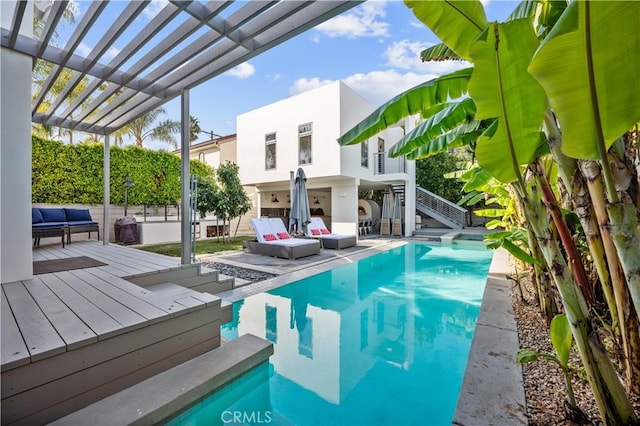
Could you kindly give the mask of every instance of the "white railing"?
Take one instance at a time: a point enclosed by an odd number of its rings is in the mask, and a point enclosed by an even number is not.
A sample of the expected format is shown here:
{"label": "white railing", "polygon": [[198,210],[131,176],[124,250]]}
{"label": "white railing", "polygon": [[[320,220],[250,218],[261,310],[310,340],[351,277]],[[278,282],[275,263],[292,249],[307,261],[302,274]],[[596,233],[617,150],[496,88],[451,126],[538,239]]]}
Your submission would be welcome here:
{"label": "white railing", "polygon": [[402,156],[395,158],[391,158],[387,157],[385,152],[379,152],[373,153],[374,167],[374,175],[390,174],[395,173],[406,173],[406,160],[404,156]]}
{"label": "white railing", "polygon": [[422,205],[436,212],[462,227],[466,226],[467,210],[435,194],[420,187],[416,187],[416,205]]}

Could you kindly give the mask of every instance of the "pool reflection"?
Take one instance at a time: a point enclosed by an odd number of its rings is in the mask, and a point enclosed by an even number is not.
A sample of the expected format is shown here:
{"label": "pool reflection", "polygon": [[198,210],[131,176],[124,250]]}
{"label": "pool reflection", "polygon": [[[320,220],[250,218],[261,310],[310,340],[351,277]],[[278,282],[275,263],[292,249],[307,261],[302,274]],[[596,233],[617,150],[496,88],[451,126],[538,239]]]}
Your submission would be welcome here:
{"label": "pool reflection", "polygon": [[247,389],[247,395],[234,406],[248,407],[247,401],[261,400],[259,407],[263,409],[267,395],[274,417],[295,424],[361,424],[450,423],[458,393],[474,328],[491,255],[484,251],[455,252],[452,248],[431,247],[423,244],[409,244],[388,252],[261,294],[247,298],[234,306],[234,323],[223,326],[223,337],[227,339],[250,333],[274,342],[274,353],[270,359],[273,374],[267,383]]}

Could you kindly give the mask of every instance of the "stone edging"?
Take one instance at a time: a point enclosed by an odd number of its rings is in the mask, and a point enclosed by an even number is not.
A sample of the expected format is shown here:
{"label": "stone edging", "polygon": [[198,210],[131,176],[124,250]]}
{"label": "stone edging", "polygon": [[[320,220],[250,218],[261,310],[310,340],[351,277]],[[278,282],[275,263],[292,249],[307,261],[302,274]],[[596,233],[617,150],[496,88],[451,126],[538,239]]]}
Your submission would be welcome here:
{"label": "stone edging", "polygon": [[519,348],[518,333],[511,301],[511,283],[505,276],[511,272],[508,253],[503,249],[498,249],[494,254],[472,343],[462,386],[452,424],[462,426],[481,425],[527,425],[526,406],[521,368],[516,362],[516,353]]}

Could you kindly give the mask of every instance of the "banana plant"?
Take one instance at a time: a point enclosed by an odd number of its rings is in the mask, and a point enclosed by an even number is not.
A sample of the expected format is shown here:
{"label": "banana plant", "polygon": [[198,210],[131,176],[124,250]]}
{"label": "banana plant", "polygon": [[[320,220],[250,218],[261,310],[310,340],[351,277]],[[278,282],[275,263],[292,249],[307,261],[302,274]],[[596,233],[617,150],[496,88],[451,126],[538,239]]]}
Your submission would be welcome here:
{"label": "banana plant", "polygon": [[581,412],[576,403],[572,383],[572,378],[573,372],[569,360],[573,339],[570,326],[566,316],[561,314],[554,317],[551,322],[549,334],[552,345],[555,351],[555,355],[543,352],[539,352],[523,348],[519,349],[517,355],[517,363],[522,364],[536,361],[541,358],[554,362],[561,368],[564,378],[567,395],[567,402],[572,411],[577,412]]}
{"label": "banana plant", "polygon": [[640,31],[640,2],[588,2],[574,1],[569,5],[536,53],[528,69],[545,89],[551,106],[558,119],[563,135],[562,150],[568,156],[573,158],[598,161],[604,181],[608,200],[606,208],[612,235],[627,281],[636,312],[640,314],[640,229],[637,218],[639,211],[626,194],[618,194],[607,151],[615,141],[640,121],[640,78],[638,74],[640,67]]}
{"label": "banana plant", "polygon": [[[539,166],[533,167],[534,175],[542,185],[527,186],[526,167],[535,161],[545,140],[540,133],[547,108],[548,87],[541,84],[528,73],[534,53],[540,55],[538,34],[547,34],[546,39],[551,40],[559,34],[555,28],[564,23],[564,18],[574,13],[571,4],[556,21],[557,14],[548,13],[548,28],[536,33],[530,19],[516,19],[503,23],[487,23],[481,3],[448,0],[439,2],[406,1],[409,8],[458,56],[474,64],[473,73],[468,83],[469,93],[477,108],[476,120],[497,119],[491,132],[486,131],[478,138],[475,150],[479,164],[496,178],[511,185],[527,217],[527,223],[540,243],[540,248],[558,289],[581,357],[603,420],[605,424],[636,424],[638,421],[610,360],[602,346],[590,320],[587,304],[570,271],[582,266],[581,259],[574,257],[576,252],[563,220],[554,214],[554,225],[559,231],[570,258],[570,269],[559,245],[543,203],[552,209],[556,203],[544,180]],[[381,129],[388,125],[372,118],[383,110],[385,117],[394,117],[396,121],[410,109],[404,104],[401,96],[394,98],[393,105],[387,104],[362,123],[363,129]],[[340,139],[341,144],[357,143],[356,139],[364,140],[376,132],[364,136],[355,128],[353,133]],[[555,52],[543,61],[552,61],[555,68],[561,67],[565,59]],[[619,21],[623,15],[631,22],[640,14],[632,13],[616,16]],[[630,31],[629,24],[621,25],[624,33]],[[618,239],[629,235],[630,226]],[[605,2],[613,9],[617,2]],[[434,107],[434,103],[422,103],[430,108]],[[414,100],[408,105],[417,105],[420,101]],[[634,72],[640,67],[634,66],[630,72]],[[560,125],[564,132],[565,124],[561,121]]]}

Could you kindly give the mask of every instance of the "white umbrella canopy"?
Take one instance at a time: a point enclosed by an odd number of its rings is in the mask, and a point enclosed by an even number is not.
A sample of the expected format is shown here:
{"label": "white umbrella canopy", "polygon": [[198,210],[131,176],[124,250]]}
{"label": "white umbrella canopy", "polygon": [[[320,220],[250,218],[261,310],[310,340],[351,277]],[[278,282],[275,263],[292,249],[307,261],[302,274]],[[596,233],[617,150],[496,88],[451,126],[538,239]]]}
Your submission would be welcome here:
{"label": "white umbrella canopy", "polygon": [[306,185],[306,176],[303,169],[299,168],[297,171],[295,181],[293,192],[291,199],[291,210],[289,224],[289,232],[297,234],[306,234],[307,226],[311,221],[310,211]]}

